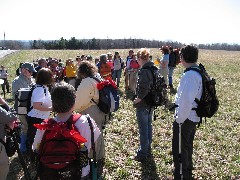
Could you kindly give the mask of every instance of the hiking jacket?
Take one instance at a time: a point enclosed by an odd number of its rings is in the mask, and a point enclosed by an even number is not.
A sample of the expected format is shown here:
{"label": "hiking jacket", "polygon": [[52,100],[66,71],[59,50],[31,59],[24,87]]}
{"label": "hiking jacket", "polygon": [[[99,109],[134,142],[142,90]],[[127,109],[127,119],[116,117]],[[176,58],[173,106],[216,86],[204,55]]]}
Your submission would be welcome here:
{"label": "hiking jacket", "polygon": [[13,80],[12,85],[12,95],[15,100],[15,95],[17,91],[21,88],[27,88],[31,86],[35,83],[35,81],[32,77],[28,79],[29,78],[27,78],[22,74],[21,74]]}
{"label": "hiking jacket", "polygon": [[153,62],[148,61],[150,62],[145,63],[141,68],[138,75],[137,86],[136,93],[136,97],[138,97],[138,98],[143,100],[138,103],[134,105],[137,107],[146,107],[150,105],[147,105],[144,99],[148,94],[151,90],[153,83],[153,76],[152,72],[148,69],[145,69],[143,68],[150,67],[154,66]]}

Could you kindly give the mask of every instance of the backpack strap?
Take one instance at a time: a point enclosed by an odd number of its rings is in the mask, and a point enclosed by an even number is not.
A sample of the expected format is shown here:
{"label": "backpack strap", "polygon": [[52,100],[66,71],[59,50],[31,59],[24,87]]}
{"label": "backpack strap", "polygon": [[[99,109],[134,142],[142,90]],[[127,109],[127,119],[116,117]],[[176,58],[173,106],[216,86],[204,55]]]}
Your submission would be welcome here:
{"label": "backpack strap", "polygon": [[[101,80],[94,76],[91,76],[91,78],[95,80],[99,83],[101,82]],[[91,100],[92,101],[97,105],[97,103],[92,97]]]}
{"label": "backpack strap", "polygon": [[[184,73],[191,70],[198,72],[201,76],[202,78],[202,84],[203,88],[202,92],[204,93],[205,90],[204,79],[203,71],[205,70],[203,65],[201,64],[198,66],[193,66],[186,69],[185,69]],[[194,100],[197,104],[198,106],[200,102],[200,100],[196,98],[195,98],[195,100]],[[198,128],[200,125],[201,123],[202,125],[202,117],[200,117],[200,120],[198,124]],[[191,109],[196,111],[197,109],[198,108],[193,108]],[[205,118],[205,123],[206,121],[206,116]]]}
{"label": "backpack strap", "polygon": [[88,114],[86,115],[88,123],[90,128],[91,134],[91,147],[93,151],[93,158],[95,164],[96,162],[96,153],[94,140],[94,136],[93,125],[91,121],[90,117]]}
{"label": "backpack strap", "polygon": [[75,124],[81,116],[82,115],[78,113],[76,114],[72,114],[68,120],[66,121],[72,124]]}
{"label": "backpack strap", "polygon": [[[197,72],[201,75],[202,79],[203,93],[205,90],[205,86],[203,82],[204,81],[203,78],[204,78],[203,71],[199,66],[193,66],[191,67],[190,67],[186,69],[185,69],[184,73],[188,71],[192,70]],[[200,100],[196,98],[195,99],[194,101],[198,104],[199,104]],[[196,110],[196,108],[193,108],[193,110]]]}
{"label": "backpack strap", "polygon": [[94,76],[92,76],[90,77],[98,82],[98,83],[102,81],[98,78]]}
{"label": "backpack strap", "polygon": [[35,86],[34,84],[31,88],[31,90],[28,97],[30,99],[30,103],[28,112],[30,112],[33,108],[33,106],[31,106],[31,99],[34,89],[38,87],[43,87],[45,96],[46,96],[46,88],[42,85],[35,84]]}

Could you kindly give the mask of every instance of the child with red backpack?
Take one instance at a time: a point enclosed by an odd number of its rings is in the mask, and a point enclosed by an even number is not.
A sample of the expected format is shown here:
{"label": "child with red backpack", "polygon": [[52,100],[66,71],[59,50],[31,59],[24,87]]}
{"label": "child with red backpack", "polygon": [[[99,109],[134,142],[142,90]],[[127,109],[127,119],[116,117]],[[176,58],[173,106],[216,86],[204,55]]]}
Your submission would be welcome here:
{"label": "child with red backpack", "polygon": [[49,179],[53,180],[82,179],[88,178],[90,173],[89,158],[90,149],[95,146],[95,144],[100,134],[100,132],[94,120],[87,115],[73,114],[73,109],[75,102],[75,87],[63,82],[56,85],[52,92],[52,103],[53,111],[57,113],[56,117],[46,120],[41,124],[37,124],[34,126],[38,129],[33,144],[33,149],[37,154],[37,176],[42,180]]}

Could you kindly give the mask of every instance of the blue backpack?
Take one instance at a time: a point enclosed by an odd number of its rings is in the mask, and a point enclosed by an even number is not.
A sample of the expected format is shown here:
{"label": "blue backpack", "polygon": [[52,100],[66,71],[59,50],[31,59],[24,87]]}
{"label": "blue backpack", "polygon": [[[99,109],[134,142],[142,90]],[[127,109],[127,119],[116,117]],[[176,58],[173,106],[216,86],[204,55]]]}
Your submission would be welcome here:
{"label": "blue backpack", "polygon": [[106,114],[117,111],[119,107],[119,102],[120,98],[118,92],[117,87],[115,83],[112,79],[107,79],[101,80],[95,77],[91,77],[94,79],[98,82],[97,87],[97,88],[99,91],[99,103],[97,103],[92,99],[93,102],[98,105],[99,109]]}

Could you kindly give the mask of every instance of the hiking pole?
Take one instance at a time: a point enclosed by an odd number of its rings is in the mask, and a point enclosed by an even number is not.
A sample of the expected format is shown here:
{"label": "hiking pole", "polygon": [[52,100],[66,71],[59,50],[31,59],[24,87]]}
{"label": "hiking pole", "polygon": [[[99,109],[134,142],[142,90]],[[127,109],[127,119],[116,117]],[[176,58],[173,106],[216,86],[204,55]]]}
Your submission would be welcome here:
{"label": "hiking pole", "polygon": [[183,180],[182,168],[182,164],[181,151],[181,125],[182,125],[180,122],[179,127],[179,159],[180,173],[181,180]]}
{"label": "hiking pole", "polygon": [[27,166],[22,155],[21,151],[20,151],[16,135],[16,131],[15,130],[11,130],[11,134],[13,138],[14,144],[18,154],[19,160],[23,168],[24,174],[26,180],[31,180],[31,177],[27,168]]}

